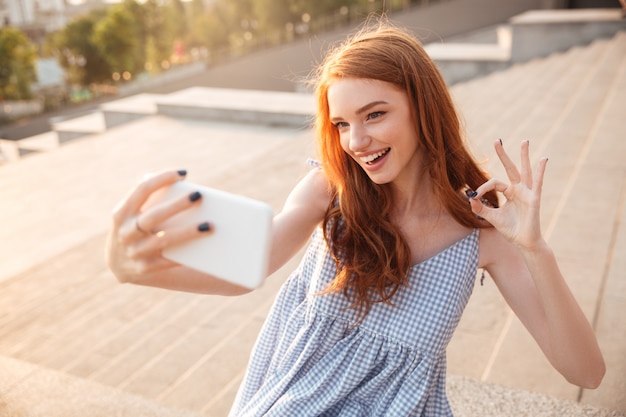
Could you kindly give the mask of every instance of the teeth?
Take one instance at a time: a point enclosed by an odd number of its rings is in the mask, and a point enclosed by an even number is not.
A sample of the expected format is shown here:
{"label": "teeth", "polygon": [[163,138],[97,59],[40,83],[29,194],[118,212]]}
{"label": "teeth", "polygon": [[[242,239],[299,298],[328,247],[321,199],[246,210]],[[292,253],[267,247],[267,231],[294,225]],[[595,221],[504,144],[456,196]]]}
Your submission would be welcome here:
{"label": "teeth", "polygon": [[360,157],[361,161],[367,164],[368,164],[374,161],[384,155],[390,151],[390,147],[386,149],[381,151],[377,153],[369,155],[365,157]]}

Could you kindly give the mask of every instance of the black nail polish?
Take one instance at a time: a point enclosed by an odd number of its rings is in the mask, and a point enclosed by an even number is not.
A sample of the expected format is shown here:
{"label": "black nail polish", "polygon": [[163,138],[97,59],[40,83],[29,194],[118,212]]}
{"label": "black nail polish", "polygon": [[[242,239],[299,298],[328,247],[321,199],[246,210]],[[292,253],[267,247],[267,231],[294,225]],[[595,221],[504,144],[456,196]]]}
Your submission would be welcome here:
{"label": "black nail polish", "polygon": [[499,138],[499,143],[500,141],[501,146],[503,146],[503,142],[501,138]]}
{"label": "black nail polish", "polygon": [[473,199],[474,198],[479,194],[475,191],[473,192],[470,194],[469,193],[469,197]]}
{"label": "black nail polish", "polygon": [[200,232],[205,232],[210,230],[211,229],[209,223],[207,222],[205,222],[198,225],[197,230]]}
{"label": "black nail polish", "polygon": [[183,177],[187,175],[187,171],[183,169],[179,170],[177,172],[179,176]]}
{"label": "black nail polish", "polygon": [[196,191],[196,192],[191,193],[188,197],[191,202],[194,202],[200,199],[202,196],[200,192]]}

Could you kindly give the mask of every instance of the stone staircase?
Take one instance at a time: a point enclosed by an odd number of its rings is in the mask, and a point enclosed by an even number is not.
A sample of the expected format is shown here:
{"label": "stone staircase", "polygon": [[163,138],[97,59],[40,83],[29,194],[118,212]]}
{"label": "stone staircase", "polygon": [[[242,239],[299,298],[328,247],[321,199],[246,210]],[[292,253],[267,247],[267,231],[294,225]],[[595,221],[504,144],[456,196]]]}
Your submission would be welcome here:
{"label": "stone staircase", "polygon": [[[481,79],[455,86],[452,91],[466,118],[466,128],[478,155],[490,156],[485,151],[493,140],[500,138],[512,146],[521,139],[529,139],[534,158],[545,155],[550,158],[543,194],[543,229],[560,258],[560,264],[585,312],[595,324],[601,343],[608,346],[622,345],[605,351],[608,367],[604,388],[594,391],[581,391],[563,381],[549,366],[525,330],[504,305],[487,309],[482,305],[492,296],[483,288],[477,288],[468,311],[466,323],[461,325],[457,344],[451,346],[450,367],[463,366],[464,374],[495,383],[546,393],[558,397],[592,402],[597,401],[625,411],[626,395],[623,389],[626,372],[623,362],[626,351],[626,321],[610,311],[625,301],[623,260],[617,260],[624,249],[623,235],[626,194],[626,131],[619,124],[621,109],[626,98],[626,32],[622,32],[610,40],[596,41],[586,47],[577,47],[546,59],[538,59]],[[490,316],[489,336],[476,341],[475,349],[486,352],[481,364],[464,365],[467,349],[461,338],[476,339],[473,330],[485,325],[485,315]],[[493,159],[487,162],[490,170],[499,173]],[[612,379],[615,384],[616,391],[606,390]]]}
{"label": "stone staircase", "polygon": [[[277,210],[291,187],[307,169],[303,162],[313,154],[312,131],[295,127],[263,126],[167,116],[154,111],[44,153],[0,167],[0,411],[0,417],[89,415],[170,416],[225,416],[243,374],[249,352],[279,286],[298,261],[297,257],[273,276],[261,290],[236,298],[196,295],[117,284],[103,262],[102,250],[111,208],[141,174],[164,168],[188,168],[191,180],[265,200]],[[450,399],[457,416],[626,416],[626,318],[622,312],[626,301],[625,272],[626,228],[626,130],[621,118],[626,97],[626,32],[621,32],[612,38],[513,66],[480,79],[454,85],[451,90],[464,119],[470,145],[494,175],[502,176],[490,144],[499,137],[513,150],[522,139],[529,139],[534,159],[544,154],[550,158],[543,198],[543,228],[580,303],[594,325],[607,363],[607,374],[601,387],[595,391],[581,390],[569,384],[553,371],[489,279],[477,287],[448,351]]]}

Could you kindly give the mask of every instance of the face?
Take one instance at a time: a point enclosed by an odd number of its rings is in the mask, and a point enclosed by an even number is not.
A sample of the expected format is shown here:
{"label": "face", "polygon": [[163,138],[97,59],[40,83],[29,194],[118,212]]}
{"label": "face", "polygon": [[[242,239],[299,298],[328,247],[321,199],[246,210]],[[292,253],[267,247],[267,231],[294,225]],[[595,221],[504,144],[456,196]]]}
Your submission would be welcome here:
{"label": "face", "polygon": [[334,80],[327,91],[331,121],[337,128],[343,150],[355,160],[367,174],[373,182],[379,184],[394,183],[411,185],[413,181],[417,181],[421,166],[421,160],[418,150],[418,138],[410,111],[408,96],[405,92],[393,84],[377,80],[354,78],[345,78]]}

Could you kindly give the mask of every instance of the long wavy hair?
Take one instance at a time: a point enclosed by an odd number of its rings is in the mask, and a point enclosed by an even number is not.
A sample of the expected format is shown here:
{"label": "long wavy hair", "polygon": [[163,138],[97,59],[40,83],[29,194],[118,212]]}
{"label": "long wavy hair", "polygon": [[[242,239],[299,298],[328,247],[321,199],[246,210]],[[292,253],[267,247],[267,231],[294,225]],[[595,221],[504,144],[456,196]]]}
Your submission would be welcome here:
{"label": "long wavy hair", "polygon": [[[317,70],[315,92],[318,104],[316,124],[319,157],[330,184],[332,197],[323,222],[324,235],[336,263],[338,273],[325,292],[343,291],[362,317],[369,311],[373,302],[389,302],[401,286],[408,284],[407,275],[411,266],[411,251],[399,228],[390,220],[393,203],[391,189],[388,184],[379,185],[370,180],[364,171],[341,147],[337,129],[330,121],[327,91],[334,80],[344,78],[357,78],[381,80],[398,86],[408,94],[415,129],[420,142],[417,147],[424,156],[425,169],[431,179],[434,192],[439,204],[461,224],[470,228],[490,226],[472,212],[462,190],[469,188],[473,190],[489,179],[471,155],[464,141],[458,116],[444,80],[416,37],[406,30],[382,21],[374,25],[368,24],[328,54]],[[492,205],[497,206],[497,198],[494,192],[485,197]]]}

